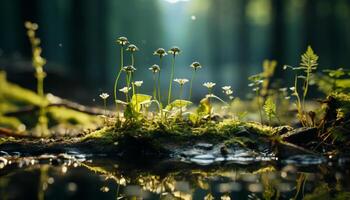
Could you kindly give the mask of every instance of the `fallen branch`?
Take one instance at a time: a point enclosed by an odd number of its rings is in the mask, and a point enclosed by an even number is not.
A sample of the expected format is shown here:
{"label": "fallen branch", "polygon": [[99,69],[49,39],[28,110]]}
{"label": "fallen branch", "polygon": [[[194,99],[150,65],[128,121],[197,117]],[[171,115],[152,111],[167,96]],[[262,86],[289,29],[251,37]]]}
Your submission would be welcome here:
{"label": "fallen branch", "polygon": [[[55,96],[51,94],[48,94],[51,103],[46,107],[63,107],[71,109],[77,111],[92,115],[106,115],[111,116],[115,113],[114,112],[107,110],[102,109],[98,108],[85,106],[78,103],[74,102]],[[40,107],[38,106],[27,106],[12,112],[8,112],[3,115],[6,116],[19,116],[25,114],[29,114],[38,111]]]}

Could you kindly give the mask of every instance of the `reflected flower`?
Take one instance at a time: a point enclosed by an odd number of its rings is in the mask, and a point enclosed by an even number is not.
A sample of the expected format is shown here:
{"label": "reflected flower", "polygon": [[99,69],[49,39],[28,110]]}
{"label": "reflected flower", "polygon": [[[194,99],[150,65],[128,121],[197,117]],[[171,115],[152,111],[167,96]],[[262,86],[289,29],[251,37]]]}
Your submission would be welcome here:
{"label": "reflected flower", "polygon": [[223,197],[222,195],[220,199],[223,200],[231,200],[230,196],[226,195],[223,195]]}
{"label": "reflected flower", "polygon": [[100,191],[105,192],[109,192],[109,188],[105,186],[104,186],[100,188]]}

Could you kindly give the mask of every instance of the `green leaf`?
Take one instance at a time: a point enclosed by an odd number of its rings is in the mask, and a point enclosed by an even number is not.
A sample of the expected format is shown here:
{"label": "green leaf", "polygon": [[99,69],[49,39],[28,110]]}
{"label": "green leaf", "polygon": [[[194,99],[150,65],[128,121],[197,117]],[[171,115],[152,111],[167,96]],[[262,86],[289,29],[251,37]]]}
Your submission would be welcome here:
{"label": "green leaf", "polygon": [[176,107],[176,108],[180,108],[185,107],[192,104],[192,102],[190,101],[178,99],[176,100],[175,100],[168,105],[167,105],[165,109],[167,110],[171,110]]}
{"label": "green leaf", "polygon": [[140,112],[141,108],[141,104],[142,104],[151,100],[152,96],[143,94],[134,94],[132,97],[131,104],[135,111]]}
{"label": "green leaf", "polygon": [[189,120],[194,124],[196,124],[197,123],[199,118],[198,114],[192,113],[190,113],[189,116]]}
{"label": "green leaf", "polygon": [[209,114],[212,108],[212,106],[211,105],[208,97],[206,97],[201,100],[199,105],[197,109],[197,113],[201,115],[205,115]]}

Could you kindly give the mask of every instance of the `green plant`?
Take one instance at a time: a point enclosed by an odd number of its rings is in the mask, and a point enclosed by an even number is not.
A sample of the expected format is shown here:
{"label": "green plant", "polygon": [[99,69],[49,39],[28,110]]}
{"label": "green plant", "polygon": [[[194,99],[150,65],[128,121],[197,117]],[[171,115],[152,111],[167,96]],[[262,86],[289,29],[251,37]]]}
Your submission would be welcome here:
{"label": "green plant", "polygon": [[273,97],[268,97],[264,104],[263,108],[267,117],[268,117],[269,123],[272,124],[272,118],[276,118],[279,122],[280,121],[278,115],[277,117],[276,109],[276,105],[272,98]]}
{"label": "green plant", "polygon": [[[136,70],[136,68],[132,65],[130,65],[128,66],[123,67],[123,71],[125,71],[127,73],[126,78],[126,87],[129,88],[130,88],[131,82],[132,84],[133,74]],[[136,94],[135,93],[135,88],[133,84],[132,86],[132,93],[133,91],[132,95]]]}
{"label": "green plant", "polygon": [[230,99],[228,100],[233,100],[234,98],[232,94],[233,94],[233,92],[231,88],[231,86],[223,86],[222,89],[223,89],[223,93]]}
{"label": "green plant", "polygon": [[207,97],[207,102],[205,101],[203,101],[203,103],[205,102],[209,105],[207,106],[210,107],[209,112],[209,118],[211,118],[211,111],[212,113],[211,109],[212,105],[211,107],[210,97],[212,96],[212,89],[216,84],[217,83],[210,82],[209,82],[202,83],[204,84],[202,85],[208,89],[208,93],[206,99]]}
{"label": "green plant", "polygon": [[[298,113],[298,117],[300,121],[303,126],[307,126],[311,124],[309,122],[308,124],[307,116],[307,112],[305,106],[305,101],[309,90],[310,80],[313,73],[317,68],[318,64],[317,62],[319,57],[315,54],[311,46],[308,46],[308,47],[306,51],[301,57],[301,62],[299,67],[284,66],[284,70],[289,68],[295,71],[296,71],[296,73],[294,81],[294,86],[290,88],[293,91],[292,95],[296,97],[296,102]],[[302,80],[301,84],[302,84],[301,90],[299,92],[299,80]],[[302,71],[301,75],[297,72]]]}
{"label": "green plant", "polygon": [[172,95],[172,81],[174,78],[175,61],[176,56],[182,51],[177,47],[175,46],[173,47],[167,52],[173,56],[171,70],[171,72],[169,84],[168,97],[167,104],[170,104]]}
{"label": "green plant", "polygon": [[[188,82],[188,79],[174,79],[174,81],[178,83],[180,85],[180,89],[179,98],[180,104],[182,104],[182,100],[183,88],[184,84]],[[180,116],[182,116],[182,108],[180,108]]]}
{"label": "green plant", "polygon": [[40,40],[40,39],[36,37],[36,32],[39,28],[37,24],[28,21],[24,23],[27,30],[27,35],[31,44],[32,50],[32,64],[35,69],[35,76],[37,80],[37,92],[40,97],[41,97],[42,101],[40,104],[40,106],[38,124],[36,128],[38,132],[41,136],[48,136],[49,132],[48,127],[48,120],[46,116],[46,104],[44,103],[45,99],[44,88],[44,79],[46,76],[46,74],[43,68],[43,67],[46,63],[46,59],[45,59],[41,56],[42,50],[40,46],[41,41]]}
{"label": "green plant", "polygon": [[106,103],[108,96],[109,98],[109,94],[107,93],[102,93],[98,96],[103,100],[104,110],[104,114],[106,117],[106,107],[107,101]]}
{"label": "green plant", "polygon": [[[152,54],[160,57],[159,65],[160,70],[162,67],[162,58],[167,55],[166,51],[162,48],[159,48]],[[161,89],[160,85],[161,81],[161,72],[159,69],[158,76],[158,100],[161,105],[162,105]]]}
{"label": "green plant", "polygon": [[257,75],[250,76],[248,79],[252,82],[249,85],[249,87],[252,87],[252,91],[255,93],[255,97],[257,101],[259,113],[260,119],[261,124],[263,120],[262,113],[262,109],[260,93],[259,90],[260,92],[261,85],[264,81],[262,80],[262,76],[261,74],[257,74]]}
{"label": "green plant", "polygon": [[151,72],[152,70],[153,75],[153,99],[156,100],[157,100],[157,79],[156,74],[160,72],[160,67],[157,65],[156,64],[152,65],[149,69]]}
{"label": "green plant", "polygon": [[201,64],[198,62],[194,62],[189,66],[192,68],[193,68],[191,80],[190,85],[189,101],[191,101],[192,93],[193,82],[194,82],[196,71],[201,68],[202,68]]}
{"label": "green plant", "polygon": [[117,94],[118,82],[122,72],[124,65],[124,46],[130,43],[126,37],[119,37],[116,41],[117,44],[120,45],[120,67],[117,76],[115,80],[114,87],[114,98],[116,105],[116,110],[118,118],[119,120],[118,103]]}

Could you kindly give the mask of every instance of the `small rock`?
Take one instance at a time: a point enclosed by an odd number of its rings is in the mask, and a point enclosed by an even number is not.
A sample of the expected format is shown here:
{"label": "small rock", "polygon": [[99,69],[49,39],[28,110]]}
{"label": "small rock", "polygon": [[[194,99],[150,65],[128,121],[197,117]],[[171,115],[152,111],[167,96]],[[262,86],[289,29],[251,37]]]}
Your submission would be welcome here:
{"label": "small rock", "polygon": [[281,136],[283,140],[291,143],[298,144],[306,144],[317,139],[317,128],[313,127],[301,127],[288,132],[282,135]]}
{"label": "small rock", "polygon": [[224,156],[227,156],[229,152],[228,151],[227,147],[226,146],[222,146],[220,149],[220,153]]}

